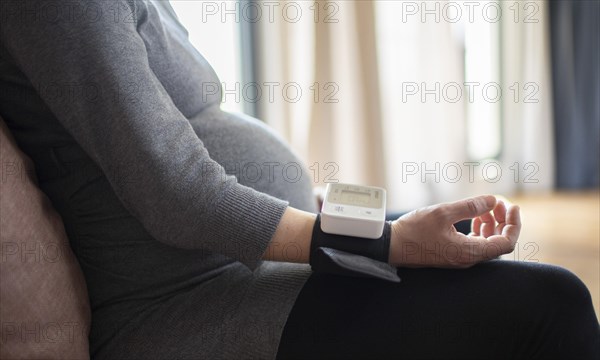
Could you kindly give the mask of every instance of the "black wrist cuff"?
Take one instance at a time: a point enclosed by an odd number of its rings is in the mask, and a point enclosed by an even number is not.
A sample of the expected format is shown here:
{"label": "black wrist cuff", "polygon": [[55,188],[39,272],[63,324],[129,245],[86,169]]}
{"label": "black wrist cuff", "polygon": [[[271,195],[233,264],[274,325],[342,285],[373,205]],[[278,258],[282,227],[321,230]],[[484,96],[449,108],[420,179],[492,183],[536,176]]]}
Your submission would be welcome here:
{"label": "black wrist cuff", "polygon": [[325,233],[321,229],[321,223],[320,214],[318,214],[313,229],[310,256],[310,264],[313,271],[340,275],[362,277],[373,277],[394,282],[401,281],[396,272],[396,268],[388,264],[389,251],[391,235],[391,222],[385,222],[382,236],[377,239],[370,239]]}

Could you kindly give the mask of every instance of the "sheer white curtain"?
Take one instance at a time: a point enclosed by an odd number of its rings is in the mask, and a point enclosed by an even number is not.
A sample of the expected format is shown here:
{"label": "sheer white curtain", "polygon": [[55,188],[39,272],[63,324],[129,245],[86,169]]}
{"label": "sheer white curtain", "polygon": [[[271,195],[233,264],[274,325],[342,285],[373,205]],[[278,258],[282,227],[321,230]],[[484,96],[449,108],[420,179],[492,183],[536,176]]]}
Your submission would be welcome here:
{"label": "sheer white curtain", "polygon": [[503,84],[508,90],[503,106],[504,133],[505,133],[502,161],[508,164],[520,164],[520,182],[507,184],[501,190],[508,191],[537,192],[553,189],[555,182],[555,167],[553,119],[549,16],[549,7],[546,1],[537,1],[533,2],[519,2],[518,13],[519,21],[515,21],[517,14],[514,4],[502,3],[503,9],[507,15],[503,19],[503,30],[501,59],[503,64]]}
{"label": "sheer white curtain", "polygon": [[271,98],[264,97],[260,103],[261,117],[285,136],[310,168],[310,174],[317,185],[336,180],[385,186],[380,105],[380,87],[377,72],[377,63],[374,3],[369,1],[319,1],[315,2],[279,2],[273,19],[264,19],[258,23],[261,37],[259,83],[275,88],[275,96]]}
{"label": "sheer white curtain", "polygon": [[[403,210],[480,193],[497,193],[508,195],[518,191],[539,191],[553,187],[553,158],[547,12],[545,2],[365,1],[317,2],[294,2],[294,7],[301,6],[303,16],[292,18],[276,12],[273,19],[260,21],[260,82],[276,82],[281,90],[301,89],[303,96],[293,98],[277,95],[259,102],[262,117],[286,138],[311,168],[311,175],[318,184],[333,180],[385,186],[388,190],[389,209]],[[280,9],[293,2],[280,2]]]}
{"label": "sheer white curtain", "polygon": [[[386,158],[388,198],[390,206],[406,210],[427,204],[461,196],[467,189],[460,183],[465,174],[459,174],[458,170],[466,160],[466,137],[464,94],[450,94],[450,87],[457,83],[461,89],[464,81],[462,39],[455,24],[432,17],[422,19],[420,12],[424,10],[420,8],[413,9],[409,5],[422,6],[416,3],[377,1],[379,65],[382,82],[382,104],[385,133],[385,152],[390,155]],[[453,182],[455,176],[451,172],[453,164],[458,164],[456,171],[457,182]],[[408,15],[416,11],[416,15]]]}

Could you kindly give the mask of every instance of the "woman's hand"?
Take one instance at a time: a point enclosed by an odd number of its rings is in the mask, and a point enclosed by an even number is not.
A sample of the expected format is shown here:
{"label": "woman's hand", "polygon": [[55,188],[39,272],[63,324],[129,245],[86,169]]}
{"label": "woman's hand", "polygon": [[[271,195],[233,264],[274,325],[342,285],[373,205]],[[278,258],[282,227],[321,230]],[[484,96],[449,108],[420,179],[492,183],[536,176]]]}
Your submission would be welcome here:
{"label": "woman's hand", "polygon": [[[484,260],[488,260],[513,251],[519,236],[521,226],[519,206],[511,206],[507,209],[506,205],[501,201],[497,201],[494,196],[488,195],[465,199],[451,203],[440,204],[416,210],[401,217],[393,222],[389,261],[392,265],[406,267],[466,268]],[[457,232],[453,224],[464,219],[473,219],[471,233],[467,235]]]}

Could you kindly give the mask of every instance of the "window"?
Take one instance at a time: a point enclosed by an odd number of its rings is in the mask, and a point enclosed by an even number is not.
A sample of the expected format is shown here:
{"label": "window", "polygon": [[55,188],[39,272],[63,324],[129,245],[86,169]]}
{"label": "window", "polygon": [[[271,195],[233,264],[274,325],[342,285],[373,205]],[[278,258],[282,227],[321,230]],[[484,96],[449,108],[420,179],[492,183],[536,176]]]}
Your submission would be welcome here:
{"label": "window", "polygon": [[188,31],[190,41],[212,66],[216,72],[222,84],[225,93],[222,109],[228,111],[243,112],[242,81],[240,35],[240,21],[238,1],[224,1],[216,2],[175,0],[171,3],[180,21]]}
{"label": "window", "polygon": [[[497,18],[497,14],[486,14],[486,17],[474,17],[473,21],[467,21],[463,22],[464,30],[465,58],[465,80],[466,88],[472,90],[467,101],[467,123],[468,155],[471,160],[480,160],[497,158],[501,151],[501,105],[503,96],[508,95],[502,93],[499,62],[500,54],[499,22],[491,21]],[[483,10],[490,1],[481,1],[480,5]],[[487,6],[487,9],[499,9],[495,7]]]}

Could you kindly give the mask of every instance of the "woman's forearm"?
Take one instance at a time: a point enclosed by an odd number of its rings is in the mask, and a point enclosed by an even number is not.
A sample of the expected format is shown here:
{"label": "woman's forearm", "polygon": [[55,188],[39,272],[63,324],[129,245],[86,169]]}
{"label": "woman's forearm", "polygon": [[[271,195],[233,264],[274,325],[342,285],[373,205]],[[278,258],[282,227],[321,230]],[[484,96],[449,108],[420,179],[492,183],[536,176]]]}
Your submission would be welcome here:
{"label": "woman's forearm", "polygon": [[[420,267],[424,266],[443,267],[468,267],[480,262],[511,251],[519,236],[520,226],[519,208],[512,206],[508,207],[502,202],[497,202],[494,196],[480,196],[454,202],[427,207],[406,215],[394,222],[390,250],[390,263],[397,266]],[[287,206],[271,241],[262,258],[266,260],[303,263],[309,263],[311,241],[316,215]],[[452,225],[458,220],[475,218],[475,223],[480,225],[468,236],[458,233]],[[450,259],[444,254],[438,254],[431,250],[439,248],[446,249],[450,245],[459,250],[460,257]],[[486,225],[485,229],[481,225],[483,221]],[[480,231],[479,227],[485,230]]]}
{"label": "woman's forearm", "polygon": [[308,263],[309,261],[311,238],[316,216],[315,214],[299,210],[292,207],[288,207],[285,212],[269,245],[263,256],[264,260],[301,263]]}

